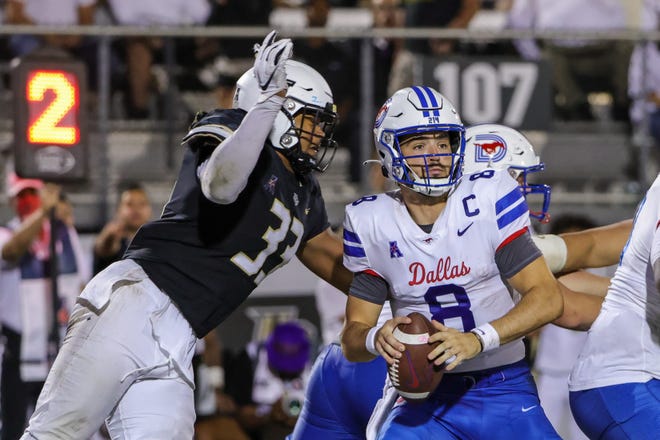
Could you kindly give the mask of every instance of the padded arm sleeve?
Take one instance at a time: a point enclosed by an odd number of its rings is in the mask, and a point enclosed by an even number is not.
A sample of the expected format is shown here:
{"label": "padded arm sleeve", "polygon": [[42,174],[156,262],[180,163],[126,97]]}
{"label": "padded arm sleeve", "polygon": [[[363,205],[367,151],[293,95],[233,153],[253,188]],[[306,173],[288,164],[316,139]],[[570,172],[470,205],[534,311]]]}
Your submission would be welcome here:
{"label": "padded arm sleeve", "polygon": [[198,173],[203,193],[210,200],[219,204],[229,204],[234,202],[246,186],[250,175],[255,166],[278,113],[284,101],[283,97],[275,95],[265,101],[254,106],[245,116],[239,127],[216,148],[207,161],[201,164]]}

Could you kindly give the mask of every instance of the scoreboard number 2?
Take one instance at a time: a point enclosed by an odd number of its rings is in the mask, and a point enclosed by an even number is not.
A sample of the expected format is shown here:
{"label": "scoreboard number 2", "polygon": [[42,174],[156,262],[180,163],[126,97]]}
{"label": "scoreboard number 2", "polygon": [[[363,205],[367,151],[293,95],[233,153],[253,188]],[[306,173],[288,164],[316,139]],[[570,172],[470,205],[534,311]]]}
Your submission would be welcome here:
{"label": "scoreboard number 2", "polygon": [[88,177],[88,136],[86,107],[87,89],[87,74],[85,65],[81,62],[65,55],[35,51],[13,63],[11,73],[11,86],[14,97],[14,139],[13,143],[15,170],[18,176],[36,178],[57,182],[82,180]]}
{"label": "scoreboard number 2", "polygon": [[[26,97],[28,104],[28,115],[27,138],[30,143],[41,144],[56,144],[64,146],[76,145],[79,141],[80,135],[76,120],[79,103],[78,85],[77,78],[71,73],[60,71],[53,71],[37,70],[29,73],[26,85]],[[52,92],[53,98],[48,99],[48,92]]]}

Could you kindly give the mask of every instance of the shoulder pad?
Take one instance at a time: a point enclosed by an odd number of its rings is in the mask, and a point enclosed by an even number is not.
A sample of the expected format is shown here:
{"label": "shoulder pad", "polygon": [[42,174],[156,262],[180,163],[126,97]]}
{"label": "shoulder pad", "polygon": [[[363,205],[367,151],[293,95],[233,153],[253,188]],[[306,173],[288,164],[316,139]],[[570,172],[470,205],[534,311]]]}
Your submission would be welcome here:
{"label": "shoulder pad", "polygon": [[216,109],[209,112],[198,112],[190,126],[189,130],[182,140],[182,144],[188,143],[191,148],[197,147],[204,142],[209,140],[214,142],[216,145],[230,135],[240,124],[245,114],[243,111],[231,109],[227,110]]}

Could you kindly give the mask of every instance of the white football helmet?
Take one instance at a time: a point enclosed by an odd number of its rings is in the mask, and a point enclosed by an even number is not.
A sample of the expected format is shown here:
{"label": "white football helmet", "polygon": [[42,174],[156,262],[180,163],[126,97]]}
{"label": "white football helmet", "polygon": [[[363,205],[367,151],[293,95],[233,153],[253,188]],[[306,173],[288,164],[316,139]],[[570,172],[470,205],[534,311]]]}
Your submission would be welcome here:
{"label": "white football helmet", "polygon": [[[285,65],[288,88],[285,101],[276,118],[269,136],[270,143],[282,152],[290,161],[292,166],[298,173],[305,174],[312,170],[325,171],[334,157],[337,145],[333,138],[334,129],[337,122],[337,114],[331,89],[323,77],[313,68],[300,62],[292,60],[287,60]],[[233,107],[248,111],[257,103],[261,91],[251,68],[250,69],[239,78],[236,84],[236,89],[233,99]],[[319,150],[316,158],[301,151],[300,138],[303,134],[310,139],[314,139],[312,132],[304,131],[295,124],[294,117],[300,113],[314,116],[314,127],[320,125],[326,136],[316,145]]]}
{"label": "white football helmet", "polygon": [[540,184],[528,184],[527,179],[529,173],[542,171],[544,166],[528,139],[520,132],[512,128],[497,124],[481,124],[466,128],[466,143],[463,168],[464,175],[482,171],[489,168],[496,169],[508,169],[512,177],[518,180],[525,196],[532,194],[539,194],[543,196],[541,211],[537,212],[530,212],[530,216],[544,222],[550,221],[548,211],[550,202],[551,190],[548,185]]}
{"label": "white football helmet", "polygon": [[[451,102],[441,94],[432,88],[423,86],[414,86],[399,90],[383,104],[377,115],[374,127],[375,145],[384,176],[417,192],[434,197],[442,195],[449,191],[461,175],[461,164],[464,147],[464,128],[459,116]],[[452,156],[452,162],[449,174],[446,178],[426,178],[418,176],[407,163],[407,159],[416,158],[421,156],[403,156],[399,143],[400,137],[412,134],[427,132],[449,132],[452,154],[423,154],[428,174],[428,158],[436,156]]]}

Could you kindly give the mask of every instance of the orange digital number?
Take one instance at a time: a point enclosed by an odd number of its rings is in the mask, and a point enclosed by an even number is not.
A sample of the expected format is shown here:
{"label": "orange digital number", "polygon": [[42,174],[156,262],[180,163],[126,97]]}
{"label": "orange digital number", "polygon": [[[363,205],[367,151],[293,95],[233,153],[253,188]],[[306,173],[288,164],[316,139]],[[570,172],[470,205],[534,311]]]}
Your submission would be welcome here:
{"label": "orange digital number", "polygon": [[80,130],[77,122],[77,116],[79,104],[79,93],[77,77],[72,73],[63,71],[37,70],[29,73],[27,78],[26,91],[28,106],[28,117],[27,138],[30,143],[37,144],[54,144],[68,146],[78,144],[80,137]]}

